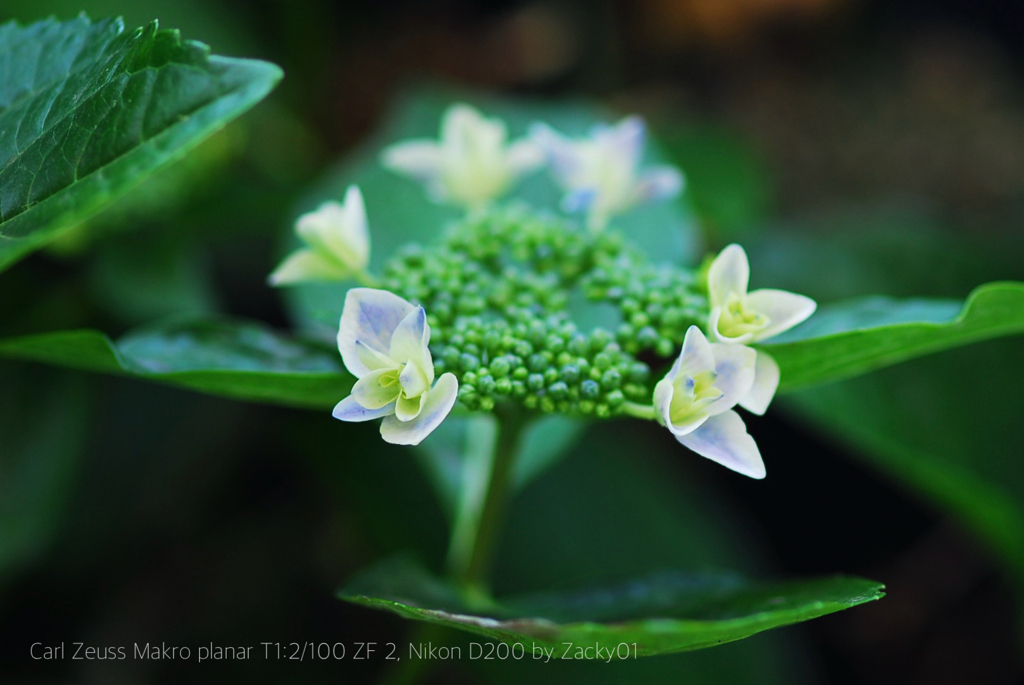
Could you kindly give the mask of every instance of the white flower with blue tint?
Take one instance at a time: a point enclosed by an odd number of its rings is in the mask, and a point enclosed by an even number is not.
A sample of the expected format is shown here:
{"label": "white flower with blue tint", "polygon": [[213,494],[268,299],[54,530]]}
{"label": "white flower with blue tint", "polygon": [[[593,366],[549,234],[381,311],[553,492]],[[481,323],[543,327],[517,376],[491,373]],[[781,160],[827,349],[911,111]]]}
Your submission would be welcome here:
{"label": "white flower with blue tint", "polygon": [[388,291],[365,288],[348,290],[338,332],[338,345],[345,366],[357,379],[350,396],[342,400],[334,409],[333,416],[344,421],[358,422],[382,418],[381,435],[390,444],[417,445],[434,430],[450,412],[458,396],[458,381],[452,373],[445,373],[434,383],[434,367],[429,348],[430,330],[423,307],[414,305]]}
{"label": "white flower with blue tint", "polygon": [[430,197],[436,202],[457,204],[472,209],[480,208],[505,194],[519,177],[543,164],[543,154],[532,140],[522,139],[508,144],[506,123],[496,118],[487,118],[471,106],[464,104],[455,104],[446,111],[442,121],[439,140],[411,140],[392,145],[382,152],[382,163],[390,169],[409,176],[424,184]]}
{"label": "white flower with blue tint", "polygon": [[[748,258],[741,245],[733,244],[725,248],[713,261],[708,272],[708,290],[710,306],[709,329],[711,339],[722,343],[745,344],[763,341],[790,329],[810,317],[816,309],[816,302],[808,297],[782,290],[764,289],[747,292],[750,273]],[[774,395],[780,379],[779,367],[772,357],[763,351],[758,351],[756,379],[751,393],[739,403],[753,413],[763,414]]]}
{"label": "white flower with blue tint", "polygon": [[668,374],[654,387],[654,406],[657,420],[667,427],[681,444],[701,455],[749,477],[760,479],[765,476],[765,468],[756,443],[746,431],[743,421],[732,408],[751,392],[754,382],[757,353],[747,346],[711,343],[695,325],[687,330],[681,352]]}
{"label": "white flower with blue tint", "polygon": [[370,253],[370,239],[363,196],[357,186],[352,186],[347,189],[343,205],[333,201],[325,202],[315,211],[303,215],[298,219],[295,230],[305,247],[294,252],[272,273],[269,279],[272,285],[283,285],[314,281],[331,281],[344,280],[362,276],[368,266]]}
{"label": "white flower with blue tint", "polygon": [[684,181],[681,171],[671,166],[656,166],[641,170],[640,166],[646,135],[645,125],[640,117],[630,116],[613,126],[600,125],[593,128],[588,138],[570,139],[541,123],[533,125],[531,135],[545,151],[552,175],[566,192],[562,202],[563,211],[588,213],[588,226],[593,230],[602,230],[612,216],[621,213],[638,204],[675,197],[683,189]]}

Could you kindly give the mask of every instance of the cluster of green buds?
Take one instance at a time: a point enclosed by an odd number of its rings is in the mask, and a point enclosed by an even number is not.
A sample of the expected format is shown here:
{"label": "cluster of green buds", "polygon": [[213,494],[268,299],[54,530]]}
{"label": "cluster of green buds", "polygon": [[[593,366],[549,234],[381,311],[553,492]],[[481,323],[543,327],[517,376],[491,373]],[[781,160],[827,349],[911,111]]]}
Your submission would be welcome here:
{"label": "cluster of green buds", "polygon": [[[344,203],[328,203],[299,219],[296,230],[306,246],[289,257],[270,277],[274,285],[323,280],[352,280],[375,284],[347,291],[337,340],[345,367],[357,377],[352,393],[335,407],[334,416],[348,422],[382,418],[381,435],[392,444],[419,444],[447,417],[457,403],[467,410],[487,412],[513,403],[528,412],[566,414],[606,418],[623,414],[661,422],[689,449],[752,477],[764,477],[764,463],[734,406],[763,414],[779,385],[779,368],[768,354],[748,346],[792,327],[814,313],[813,300],[777,289],[747,292],[749,266],[742,247],[730,245],[702,273],[673,265],[654,264],[623,235],[607,228],[610,218],[635,204],[670,197],[682,190],[682,175],[672,167],[639,168],[645,129],[636,116],[594,130],[588,139],[570,140],[539,123],[528,138],[508,143],[505,125],[459,104],[445,114],[439,141],[407,141],[385,150],[383,163],[424,183],[432,200],[462,204],[470,211],[434,245],[407,245],[374,277],[366,273],[371,239],[359,188],[349,188]],[[494,205],[521,176],[545,162],[566,192],[562,209],[589,211],[585,225],[520,204]],[[589,312],[612,313],[606,326],[582,328],[577,324]]]}

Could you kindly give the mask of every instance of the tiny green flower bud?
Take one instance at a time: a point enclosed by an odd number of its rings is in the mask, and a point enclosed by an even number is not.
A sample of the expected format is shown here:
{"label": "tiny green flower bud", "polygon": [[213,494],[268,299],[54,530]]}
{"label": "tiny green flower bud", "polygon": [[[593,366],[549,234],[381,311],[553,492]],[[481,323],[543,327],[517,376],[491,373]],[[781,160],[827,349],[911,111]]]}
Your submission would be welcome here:
{"label": "tiny green flower bud", "polygon": [[568,394],[568,386],[563,381],[558,381],[551,384],[548,388],[548,393],[557,400],[565,398]]}
{"label": "tiny green flower bud", "polygon": [[531,390],[537,391],[542,389],[546,383],[543,375],[539,373],[533,373],[535,374],[530,374],[527,380],[527,387]]}
{"label": "tiny green flower bud", "polygon": [[574,384],[578,382],[580,378],[580,371],[577,366],[570,364],[566,364],[561,369],[561,379],[568,384]]}
{"label": "tiny green flower bud", "polygon": [[614,368],[610,368],[603,373],[601,379],[601,386],[606,390],[612,390],[617,388],[621,385],[622,379],[620,372]]}
{"label": "tiny green flower bud", "polygon": [[595,400],[599,398],[601,391],[600,386],[595,380],[584,380],[580,387],[582,397],[589,400]]}

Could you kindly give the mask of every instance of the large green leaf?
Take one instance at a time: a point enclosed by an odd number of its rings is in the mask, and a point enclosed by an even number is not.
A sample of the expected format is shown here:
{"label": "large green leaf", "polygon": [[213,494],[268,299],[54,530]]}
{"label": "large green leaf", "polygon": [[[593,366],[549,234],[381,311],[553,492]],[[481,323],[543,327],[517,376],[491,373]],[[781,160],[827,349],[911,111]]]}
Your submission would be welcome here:
{"label": "large green leaf", "polygon": [[[386,145],[408,138],[436,138],[443,113],[452,102],[469,102],[489,116],[499,116],[507,122],[511,137],[523,136],[532,122],[543,121],[570,135],[584,135],[596,123],[613,122],[621,116],[590,104],[502,98],[449,89],[417,89],[399,100],[378,132],[361,150],[332,170],[301,204],[300,209],[306,212],[326,200],[342,198],[348,184],[358,184],[364,194],[372,237],[371,269],[377,269],[402,246],[410,242],[428,243],[440,237],[448,223],[462,216],[458,209],[431,202],[420,184],[384,168],[380,163],[380,152]],[[683,201],[652,203],[634,209],[614,220],[613,227],[624,232],[656,261],[673,260],[691,262],[700,257],[694,219]],[[303,285],[287,290],[295,323],[320,334],[329,335],[331,328],[336,329],[347,285]],[[546,173],[538,172],[522,180],[510,197],[525,200],[538,209],[556,212],[561,193]],[[664,162],[656,141],[648,144],[647,162]],[[294,245],[291,225],[286,227],[289,245]]]}
{"label": "large green leaf", "polygon": [[840,577],[773,583],[752,583],[732,574],[704,574],[660,573],[606,587],[566,593],[547,593],[505,598],[484,609],[466,604],[452,588],[410,562],[399,560],[382,563],[354,580],[338,594],[342,599],[395,612],[405,617],[465,630],[505,642],[522,644],[529,653],[536,649],[555,649],[560,657],[571,642],[570,657],[578,647],[588,649],[575,658],[610,659],[604,651],[599,656],[594,646],[614,650],[625,642],[633,651],[627,656],[615,655],[621,659],[700,649],[742,639],[764,630],[811,619],[881,598],[883,586],[875,582],[858,578]]}
{"label": "large green leaf", "polygon": [[263,98],[281,78],[281,71],[270,63],[212,56],[204,44],[182,40],[176,31],[158,29],[156,21],[130,33],[118,19],[93,22],[83,16],[64,22],[48,20],[25,26],[12,22],[0,26],[0,205],[0,270],[50,241],[66,229],[92,215],[159,168],[183,156],[192,147]]}
{"label": "large green leaf", "polygon": [[987,284],[974,290],[964,303],[946,300],[894,300],[883,297],[873,297],[825,306],[805,323],[764,346],[778,360],[782,373],[782,388],[789,389],[823,383],[859,374],[929,353],[1003,335],[1024,332],[1024,283],[1005,282]]}
{"label": "large green leaf", "polygon": [[0,342],[0,356],[38,361],[89,371],[138,377],[232,398],[312,408],[329,408],[349,392],[353,379],[343,370],[337,352],[320,344],[289,339],[256,325],[226,322],[198,322],[165,326],[128,335],[115,344],[106,336],[93,330],[77,330],[26,336]]}

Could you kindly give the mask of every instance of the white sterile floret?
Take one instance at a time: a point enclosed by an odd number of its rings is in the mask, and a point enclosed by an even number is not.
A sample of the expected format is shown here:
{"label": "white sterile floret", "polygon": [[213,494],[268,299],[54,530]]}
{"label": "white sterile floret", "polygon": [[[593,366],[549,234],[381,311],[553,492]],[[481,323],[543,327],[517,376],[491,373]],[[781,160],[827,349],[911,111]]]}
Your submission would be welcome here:
{"label": "white sterile floret", "polygon": [[429,348],[430,330],[423,307],[414,305],[388,291],[365,288],[348,290],[339,327],[338,346],[345,366],[358,379],[349,395],[334,408],[333,416],[344,421],[356,422],[382,418],[381,435],[390,444],[417,445],[436,428],[450,412],[458,396],[458,381],[452,373],[445,373],[434,383],[434,367]]}
{"label": "white sterile floret", "polygon": [[[748,258],[741,245],[733,244],[725,248],[713,261],[708,272],[708,289],[710,305],[709,327],[711,340],[724,343],[745,344],[763,341],[790,329],[810,317],[816,309],[816,301],[805,296],[777,289],[763,289],[747,292],[750,273]],[[756,379],[751,393],[739,403],[753,413],[763,414],[771,401],[778,386],[780,374],[778,365],[770,355],[761,350],[758,354]]]}
{"label": "white sterile floret", "polygon": [[477,110],[467,104],[455,104],[446,111],[442,121],[439,140],[412,140],[394,144],[382,152],[382,163],[392,170],[409,176],[424,184],[433,201],[462,205],[470,209],[480,208],[505,194],[519,177],[543,164],[543,154],[534,142],[525,138],[508,144],[506,124],[498,118],[486,118]]}
{"label": "white sterile floret", "polygon": [[751,392],[754,382],[757,353],[747,346],[710,343],[696,326],[691,326],[687,331],[681,352],[668,374],[654,387],[654,406],[657,420],[667,427],[680,443],[697,453],[742,474],[759,479],[765,477],[765,468],[757,446],[740,417],[732,408]]}
{"label": "white sterile floret", "polygon": [[272,285],[281,285],[312,281],[328,281],[349,279],[365,272],[369,262],[370,250],[370,239],[363,196],[357,186],[349,186],[342,204],[332,201],[322,204],[317,210],[303,215],[298,219],[295,230],[305,247],[294,252],[272,273],[269,280]]}
{"label": "white sterile floret", "polygon": [[654,166],[641,171],[640,167],[646,135],[645,124],[639,116],[629,116],[613,126],[600,125],[593,128],[589,137],[571,140],[541,122],[532,126],[531,135],[545,151],[552,175],[566,192],[561,205],[566,212],[588,212],[588,226],[593,230],[602,230],[612,216],[623,212],[637,204],[674,197],[683,189],[684,181],[681,171],[671,166]]}

